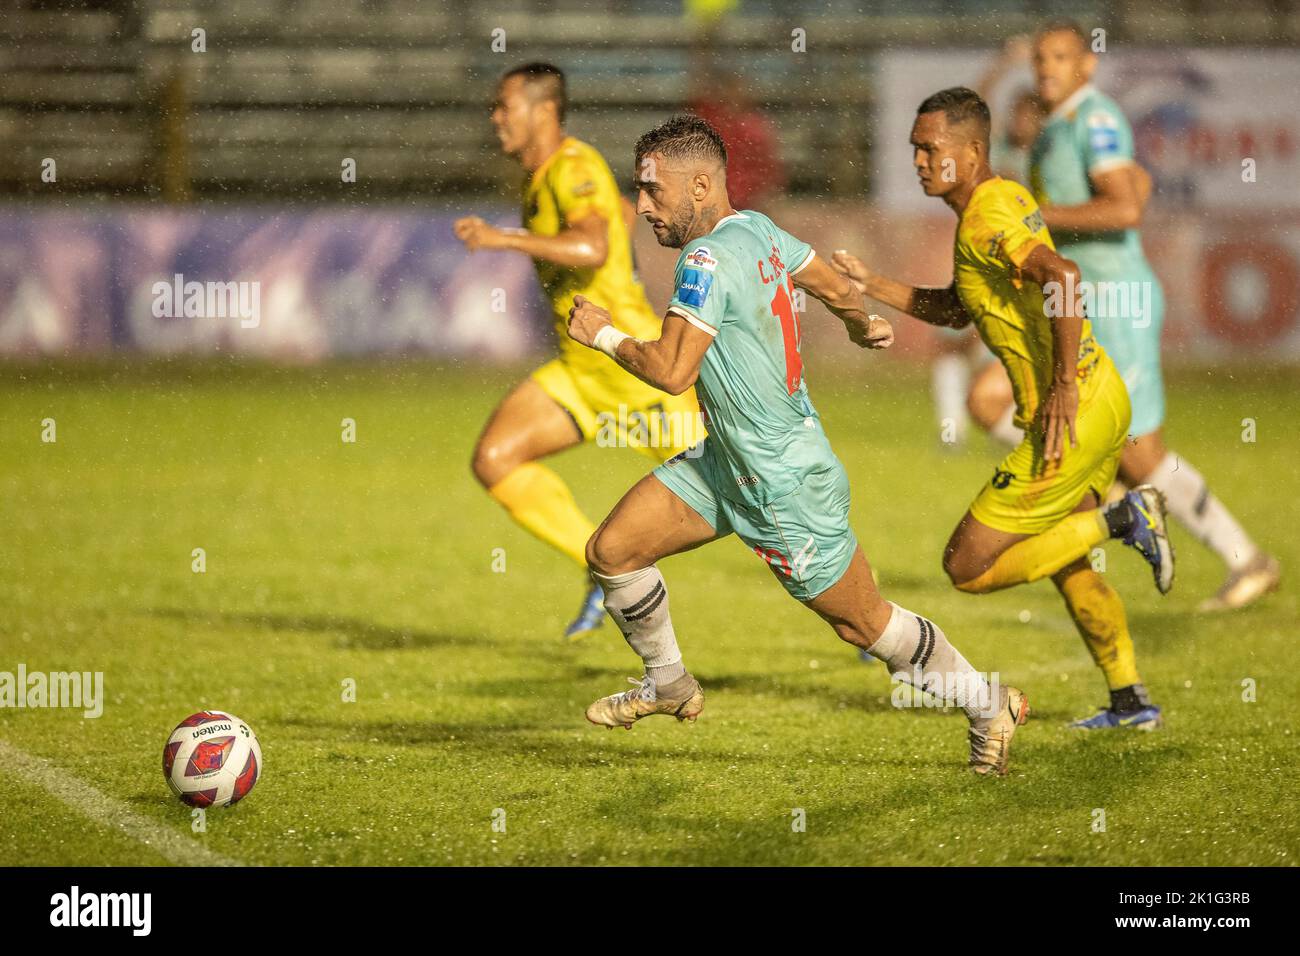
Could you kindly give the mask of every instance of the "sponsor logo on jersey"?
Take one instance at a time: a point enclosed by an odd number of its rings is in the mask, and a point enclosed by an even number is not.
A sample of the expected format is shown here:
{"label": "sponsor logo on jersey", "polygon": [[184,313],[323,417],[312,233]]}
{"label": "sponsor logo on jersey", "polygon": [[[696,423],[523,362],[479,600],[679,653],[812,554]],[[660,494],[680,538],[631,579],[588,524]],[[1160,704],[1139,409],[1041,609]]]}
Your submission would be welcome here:
{"label": "sponsor logo on jersey", "polygon": [[1103,112],[1094,112],[1088,116],[1087,120],[1089,144],[1092,150],[1099,153],[1110,153],[1117,152],[1119,148],[1119,134],[1117,120],[1112,116]]}
{"label": "sponsor logo on jersey", "polygon": [[1023,218],[1022,222],[1031,233],[1035,233],[1045,228],[1043,218],[1040,210],[1036,210]]}
{"label": "sponsor logo on jersey", "polygon": [[713,280],[713,274],[693,268],[685,268],[683,272],[677,290],[677,300],[683,304],[697,308],[702,308],[708,296]]}
{"label": "sponsor logo on jersey", "polygon": [[687,265],[699,269],[711,272],[715,270],[717,264],[717,260],[711,256],[711,254],[707,247],[701,246],[691,252],[687,257]]}

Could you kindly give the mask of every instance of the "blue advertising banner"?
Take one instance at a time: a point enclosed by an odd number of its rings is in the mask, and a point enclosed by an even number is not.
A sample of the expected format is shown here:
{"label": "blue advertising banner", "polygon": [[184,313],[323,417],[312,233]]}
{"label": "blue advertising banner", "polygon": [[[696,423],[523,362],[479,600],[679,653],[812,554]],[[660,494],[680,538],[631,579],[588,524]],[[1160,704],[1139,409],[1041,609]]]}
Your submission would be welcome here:
{"label": "blue advertising banner", "polygon": [[0,215],[0,354],[67,355],[115,351],[167,354],[224,352],[303,361],[338,355],[418,353],[505,361],[544,349],[548,328],[530,261],[522,255],[498,252],[468,254],[452,232],[453,216],[392,210],[327,210],[303,212],[268,210],[118,209],[90,211],[12,210]]}

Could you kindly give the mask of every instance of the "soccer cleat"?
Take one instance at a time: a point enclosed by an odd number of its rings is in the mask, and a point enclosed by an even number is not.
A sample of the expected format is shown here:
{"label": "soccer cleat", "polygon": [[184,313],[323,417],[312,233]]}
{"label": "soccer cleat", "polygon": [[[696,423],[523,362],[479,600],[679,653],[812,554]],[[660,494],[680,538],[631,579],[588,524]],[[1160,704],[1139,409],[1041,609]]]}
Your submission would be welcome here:
{"label": "soccer cleat", "polygon": [[582,607],[577,615],[565,629],[565,636],[573,642],[581,639],[599,628],[603,622],[606,613],[603,603],[603,589],[598,585],[593,583],[587,592]]}
{"label": "soccer cleat", "polygon": [[1094,716],[1077,720],[1068,725],[1071,729],[1090,730],[1123,728],[1144,731],[1153,731],[1163,726],[1162,710],[1156,705],[1148,705],[1135,711],[1118,712],[1108,707],[1101,708]]}
{"label": "soccer cleat", "polygon": [[1242,569],[1231,572],[1216,594],[1200,603],[1197,610],[1201,612],[1215,612],[1245,607],[1270,592],[1276,590],[1280,581],[1280,566],[1276,559],[1261,551]]}
{"label": "soccer cleat", "polygon": [[1015,687],[1005,687],[1002,692],[1003,696],[1002,705],[994,716],[979,730],[973,722],[968,732],[970,750],[969,767],[980,776],[994,772],[1001,777],[1007,774],[1010,744],[1017,727],[1025,723],[1029,713],[1028,697]]}
{"label": "soccer cleat", "polygon": [[692,678],[687,696],[671,699],[658,697],[655,680],[647,675],[640,681],[634,678],[628,678],[634,689],[599,699],[586,709],[586,719],[592,723],[609,728],[620,726],[630,729],[633,723],[647,716],[658,714],[672,715],[679,720],[696,720],[704,706],[704,693],[698,682]]}
{"label": "soccer cleat", "polygon": [[1128,492],[1123,499],[1132,516],[1132,525],[1128,534],[1123,537],[1123,543],[1136,549],[1152,567],[1156,587],[1161,594],[1166,594],[1171,590],[1174,578],[1174,553],[1167,533],[1164,495],[1152,486],[1144,484]]}

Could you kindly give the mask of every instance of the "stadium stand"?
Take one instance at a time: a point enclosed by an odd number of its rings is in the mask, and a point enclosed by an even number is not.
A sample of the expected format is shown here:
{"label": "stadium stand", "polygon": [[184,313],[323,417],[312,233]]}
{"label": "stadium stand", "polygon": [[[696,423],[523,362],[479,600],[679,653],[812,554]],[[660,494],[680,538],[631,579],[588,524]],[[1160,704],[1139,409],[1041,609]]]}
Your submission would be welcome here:
{"label": "stadium stand", "polygon": [[[485,102],[501,69],[526,59],[555,59],[570,73],[574,131],[616,159],[639,132],[688,101],[701,63],[743,74],[756,101],[779,124],[792,193],[858,197],[870,189],[870,169],[861,159],[870,147],[873,48],[960,41],[991,49],[1007,35],[1062,12],[1109,25],[1113,42],[1153,42],[1282,44],[1300,38],[1300,7],[1288,0],[1238,0],[1230,6],[1190,0],[1152,12],[1139,0],[1084,2],[994,0],[820,1],[747,0],[729,4],[678,2],[579,0],[429,4],[405,0],[228,0],[218,3],[201,0],[4,0],[0,7],[0,141],[11,160],[0,171],[0,193],[31,198],[51,191],[39,176],[44,158],[57,160],[58,192],[107,197],[353,201],[499,192],[515,175],[493,146]],[[356,159],[360,181],[351,189],[339,188],[344,157]],[[791,30],[805,29],[811,54],[791,54]],[[492,51],[493,30],[504,30],[505,51]],[[697,11],[715,7],[725,11],[712,22]],[[203,30],[204,52],[193,51],[195,29]],[[582,36],[587,48],[575,58],[573,38]]]}

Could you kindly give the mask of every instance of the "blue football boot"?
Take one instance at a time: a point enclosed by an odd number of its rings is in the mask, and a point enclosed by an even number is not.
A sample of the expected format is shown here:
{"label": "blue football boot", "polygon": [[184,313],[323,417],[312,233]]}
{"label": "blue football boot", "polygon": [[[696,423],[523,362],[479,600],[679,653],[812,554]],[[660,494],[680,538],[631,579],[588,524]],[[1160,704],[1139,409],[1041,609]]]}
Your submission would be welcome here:
{"label": "blue football boot", "polygon": [[600,627],[605,617],[606,613],[603,603],[603,590],[599,585],[592,583],[587,592],[582,606],[578,614],[565,629],[565,636],[572,641],[580,640]]}
{"label": "blue football boot", "polygon": [[1154,705],[1148,705],[1133,711],[1118,712],[1108,707],[1099,709],[1098,713],[1091,717],[1074,721],[1067,726],[1073,729],[1089,730],[1110,729],[1128,729],[1144,731],[1152,731],[1160,728],[1164,724],[1161,709]]}
{"label": "blue football boot", "polygon": [[1122,538],[1122,542],[1138,551],[1152,568],[1155,584],[1160,593],[1166,594],[1171,590],[1174,578],[1174,553],[1167,532],[1165,516],[1165,502],[1163,494],[1150,485],[1142,485],[1131,490],[1116,504],[1129,508],[1132,521],[1130,532]]}

